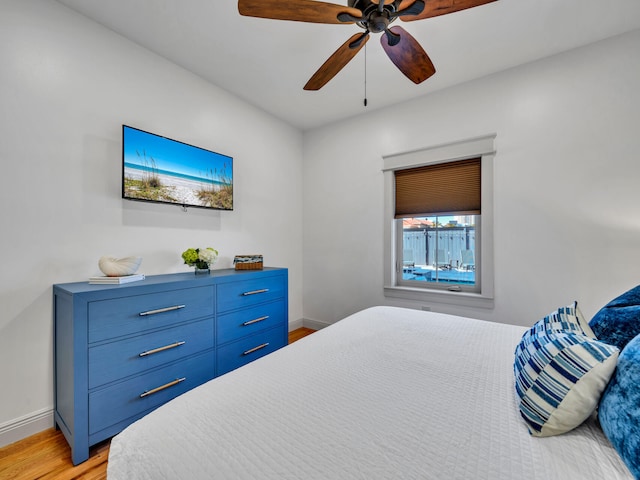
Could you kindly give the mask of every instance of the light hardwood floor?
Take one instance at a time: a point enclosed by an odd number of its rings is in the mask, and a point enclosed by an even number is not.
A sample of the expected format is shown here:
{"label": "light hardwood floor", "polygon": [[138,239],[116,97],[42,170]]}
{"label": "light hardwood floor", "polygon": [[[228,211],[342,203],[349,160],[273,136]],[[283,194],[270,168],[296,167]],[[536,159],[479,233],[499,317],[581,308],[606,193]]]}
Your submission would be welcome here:
{"label": "light hardwood floor", "polygon": [[[70,449],[61,432],[52,428],[0,449],[0,480],[72,480],[76,479],[91,480],[105,480],[110,441],[104,441],[91,448],[89,460],[77,466],[73,466],[70,457]],[[289,344],[314,332],[314,330],[302,327],[289,333]]]}

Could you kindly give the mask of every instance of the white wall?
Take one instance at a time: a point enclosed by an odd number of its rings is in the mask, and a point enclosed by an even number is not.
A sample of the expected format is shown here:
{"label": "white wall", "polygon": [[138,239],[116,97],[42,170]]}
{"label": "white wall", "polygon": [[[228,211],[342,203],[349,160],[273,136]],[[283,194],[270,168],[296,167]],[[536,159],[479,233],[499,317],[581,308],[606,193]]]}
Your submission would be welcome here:
{"label": "white wall", "polygon": [[638,160],[640,113],[640,61],[640,31],[634,32],[423,97],[419,100],[371,113],[304,134],[304,311],[306,319],[330,323],[367,306],[382,304],[404,305],[419,308],[422,304],[386,299],[383,295],[383,156],[497,132],[494,182],[495,300],[494,309],[473,309],[430,304],[432,310],[527,326],[549,311],[577,299],[588,319],[610,299],[640,282],[636,267],[640,262],[640,164]]}
{"label": "white wall", "polygon": [[[144,257],[140,272],[148,274],[188,271],[179,256],[186,247],[213,246],[222,253],[217,268],[230,267],[234,254],[263,253],[267,265],[290,268],[290,321],[302,319],[302,236],[301,181],[302,133],[155,55],[54,2],[42,0],[3,0],[0,8],[0,164],[2,168],[0,195],[0,384],[0,441],[8,442],[52,420],[53,392],[51,284],[83,280],[98,273],[97,258],[108,253],[117,256],[139,255]],[[121,156],[121,125],[125,123],[234,157],[235,209],[232,213],[190,208],[185,214],[179,207],[126,201],[120,198]],[[29,425],[34,418],[42,421],[37,425]]]}

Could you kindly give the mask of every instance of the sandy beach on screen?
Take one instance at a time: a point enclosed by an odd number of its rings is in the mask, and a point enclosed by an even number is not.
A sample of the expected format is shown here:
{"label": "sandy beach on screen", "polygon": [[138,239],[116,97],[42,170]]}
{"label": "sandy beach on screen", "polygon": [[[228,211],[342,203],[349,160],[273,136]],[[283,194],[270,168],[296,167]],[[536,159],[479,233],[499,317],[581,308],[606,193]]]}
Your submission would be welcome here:
{"label": "sandy beach on screen", "polygon": [[[206,186],[203,182],[200,182],[172,176],[163,174],[156,174],[163,186],[172,187],[172,196],[177,199],[177,203],[191,205],[204,205],[198,198],[195,192],[196,192]],[[137,180],[142,180],[144,173],[133,169],[125,169],[125,176]]]}

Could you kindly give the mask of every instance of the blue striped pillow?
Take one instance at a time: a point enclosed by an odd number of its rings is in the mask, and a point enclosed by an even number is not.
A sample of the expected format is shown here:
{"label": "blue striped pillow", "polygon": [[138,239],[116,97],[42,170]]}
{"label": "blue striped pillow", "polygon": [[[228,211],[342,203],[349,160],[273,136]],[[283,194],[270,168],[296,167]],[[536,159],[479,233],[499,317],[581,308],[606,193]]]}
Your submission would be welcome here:
{"label": "blue striped pillow", "polygon": [[531,339],[546,332],[567,332],[585,335],[594,339],[596,338],[588,323],[584,318],[576,302],[565,307],[561,307],[543,318],[537,322],[524,334],[520,343],[516,348],[515,354],[517,356],[522,348],[530,343]]}
{"label": "blue striped pillow", "polygon": [[583,334],[591,338],[597,338],[578,307],[577,301],[574,302],[567,306],[559,308],[536,323],[531,329],[533,333],[539,333],[543,331],[566,331]]}
{"label": "blue striped pillow", "polygon": [[615,368],[619,352],[618,348],[577,333],[565,332],[542,331],[525,337],[517,347],[514,365],[515,387],[521,415],[532,435],[541,437],[555,435],[567,432],[578,426],[592,414]]}

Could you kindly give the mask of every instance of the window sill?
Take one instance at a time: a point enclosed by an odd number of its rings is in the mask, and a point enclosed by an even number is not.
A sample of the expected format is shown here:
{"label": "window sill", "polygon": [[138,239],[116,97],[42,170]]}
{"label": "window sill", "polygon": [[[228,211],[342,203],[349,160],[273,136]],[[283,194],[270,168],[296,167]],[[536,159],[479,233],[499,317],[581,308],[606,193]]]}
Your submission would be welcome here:
{"label": "window sill", "polygon": [[494,307],[494,301],[493,297],[476,293],[462,292],[454,292],[446,290],[428,290],[420,288],[416,288],[400,286],[384,286],[384,293],[385,297],[398,298],[408,300],[436,303],[441,303],[460,306],[490,309]]}

